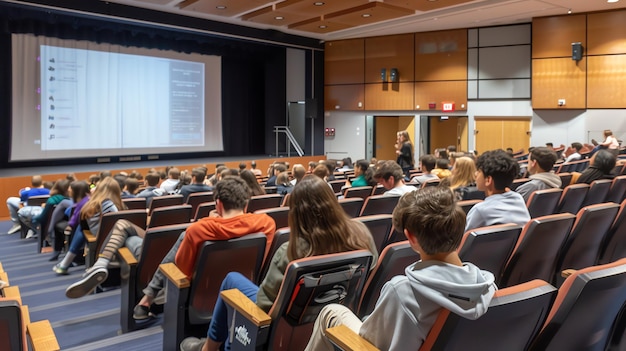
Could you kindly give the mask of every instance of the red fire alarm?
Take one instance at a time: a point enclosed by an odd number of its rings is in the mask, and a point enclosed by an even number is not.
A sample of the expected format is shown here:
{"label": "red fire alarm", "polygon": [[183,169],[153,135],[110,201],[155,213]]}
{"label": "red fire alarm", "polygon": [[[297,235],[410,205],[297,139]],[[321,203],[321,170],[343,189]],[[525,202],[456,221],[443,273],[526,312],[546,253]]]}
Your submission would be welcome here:
{"label": "red fire alarm", "polygon": [[445,112],[451,112],[455,110],[455,106],[454,102],[442,102],[442,111]]}
{"label": "red fire alarm", "polygon": [[432,102],[427,104],[429,105],[428,106],[430,110],[432,110],[436,109],[436,103]]}
{"label": "red fire alarm", "polygon": [[335,135],[335,128],[325,128],[325,136],[328,137],[334,137]]}

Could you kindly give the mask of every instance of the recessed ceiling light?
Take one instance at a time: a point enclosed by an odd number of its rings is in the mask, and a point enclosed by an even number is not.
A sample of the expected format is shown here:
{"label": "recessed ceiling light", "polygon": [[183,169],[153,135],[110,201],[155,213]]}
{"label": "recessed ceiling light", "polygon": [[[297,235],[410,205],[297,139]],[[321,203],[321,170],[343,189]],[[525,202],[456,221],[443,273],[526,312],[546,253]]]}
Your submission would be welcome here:
{"label": "recessed ceiling light", "polygon": [[325,25],[320,25],[319,28],[322,29],[324,29],[328,27]]}
{"label": "recessed ceiling light", "polygon": [[314,6],[322,6],[326,3],[322,2],[314,2],[314,4],[313,2]]}
{"label": "recessed ceiling light", "polygon": [[368,13],[364,13],[363,15],[362,13],[362,17],[366,18],[371,16],[372,15]]}
{"label": "recessed ceiling light", "polygon": [[620,1],[618,0],[607,0],[608,3],[614,3]]}
{"label": "recessed ceiling light", "polygon": [[222,10],[227,8],[228,7],[221,5],[223,6],[216,6],[216,9],[218,9]]}
{"label": "recessed ceiling light", "polygon": [[275,19],[278,20],[282,20],[285,18],[282,16],[276,16]]}
{"label": "recessed ceiling light", "polygon": [[435,2],[438,0],[427,0],[430,2]]}

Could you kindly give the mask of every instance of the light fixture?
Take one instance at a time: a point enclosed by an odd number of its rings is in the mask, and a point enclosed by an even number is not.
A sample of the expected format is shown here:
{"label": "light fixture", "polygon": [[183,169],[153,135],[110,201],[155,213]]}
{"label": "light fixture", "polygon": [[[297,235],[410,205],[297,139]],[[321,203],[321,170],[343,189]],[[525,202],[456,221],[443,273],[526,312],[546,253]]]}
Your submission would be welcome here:
{"label": "light fixture", "polygon": [[608,3],[615,3],[619,1],[620,0],[607,0]]}
{"label": "light fixture", "polygon": [[314,6],[322,6],[326,3],[323,2],[314,2]]}
{"label": "light fixture", "polygon": [[363,18],[367,18],[371,16],[371,14],[367,13],[365,13],[361,15]]}
{"label": "light fixture", "polygon": [[322,29],[324,29],[328,27],[325,25],[320,25],[319,28]]}
{"label": "light fixture", "polygon": [[570,14],[572,13],[572,10],[570,9],[569,8],[567,13]]}
{"label": "light fixture", "polygon": [[282,20],[285,18],[282,16],[277,16],[276,15],[275,20]]}
{"label": "light fixture", "polygon": [[220,5],[221,6],[216,6],[216,9],[223,10],[227,8],[226,6]]}
{"label": "light fixture", "polygon": [[399,73],[397,68],[391,68],[390,71],[390,81],[396,83],[394,82],[398,82],[399,78]]}

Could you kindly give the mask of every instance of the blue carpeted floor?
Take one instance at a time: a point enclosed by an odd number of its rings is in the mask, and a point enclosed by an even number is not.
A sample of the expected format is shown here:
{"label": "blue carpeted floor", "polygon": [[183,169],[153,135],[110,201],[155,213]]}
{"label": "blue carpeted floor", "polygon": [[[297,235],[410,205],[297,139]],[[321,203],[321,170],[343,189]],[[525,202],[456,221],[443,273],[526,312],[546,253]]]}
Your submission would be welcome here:
{"label": "blue carpeted floor", "polygon": [[126,334],[120,333],[120,289],[114,289],[77,299],[68,299],[65,295],[66,287],[80,278],[85,266],[71,268],[69,276],[58,276],[51,270],[55,263],[48,261],[51,254],[47,253],[41,254],[37,253],[37,242],[33,239],[20,239],[19,233],[11,235],[6,234],[11,225],[8,221],[0,222],[0,261],[10,280],[10,284],[19,286],[23,303],[29,306],[31,320],[36,321],[46,319],[50,321],[62,350],[151,350],[162,350],[162,327],[153,323],[145,329]]}

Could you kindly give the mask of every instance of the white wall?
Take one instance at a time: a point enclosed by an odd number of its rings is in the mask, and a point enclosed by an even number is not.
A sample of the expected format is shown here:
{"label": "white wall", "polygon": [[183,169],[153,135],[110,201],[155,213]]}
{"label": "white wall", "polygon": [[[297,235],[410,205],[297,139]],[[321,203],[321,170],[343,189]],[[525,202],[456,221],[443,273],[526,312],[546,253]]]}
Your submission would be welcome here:
{"label": "white wall", "polygon": [[360,111],[352,112],[345,112],[327,111],[325,114],[324,128],[335,128],[335,137],[325,137],[324,144],[324,152],[328,159],[342,159],[346,157],[350,157],[354,160],[365,158],[366,134],[365,135],[366,125],[366,114]]}

